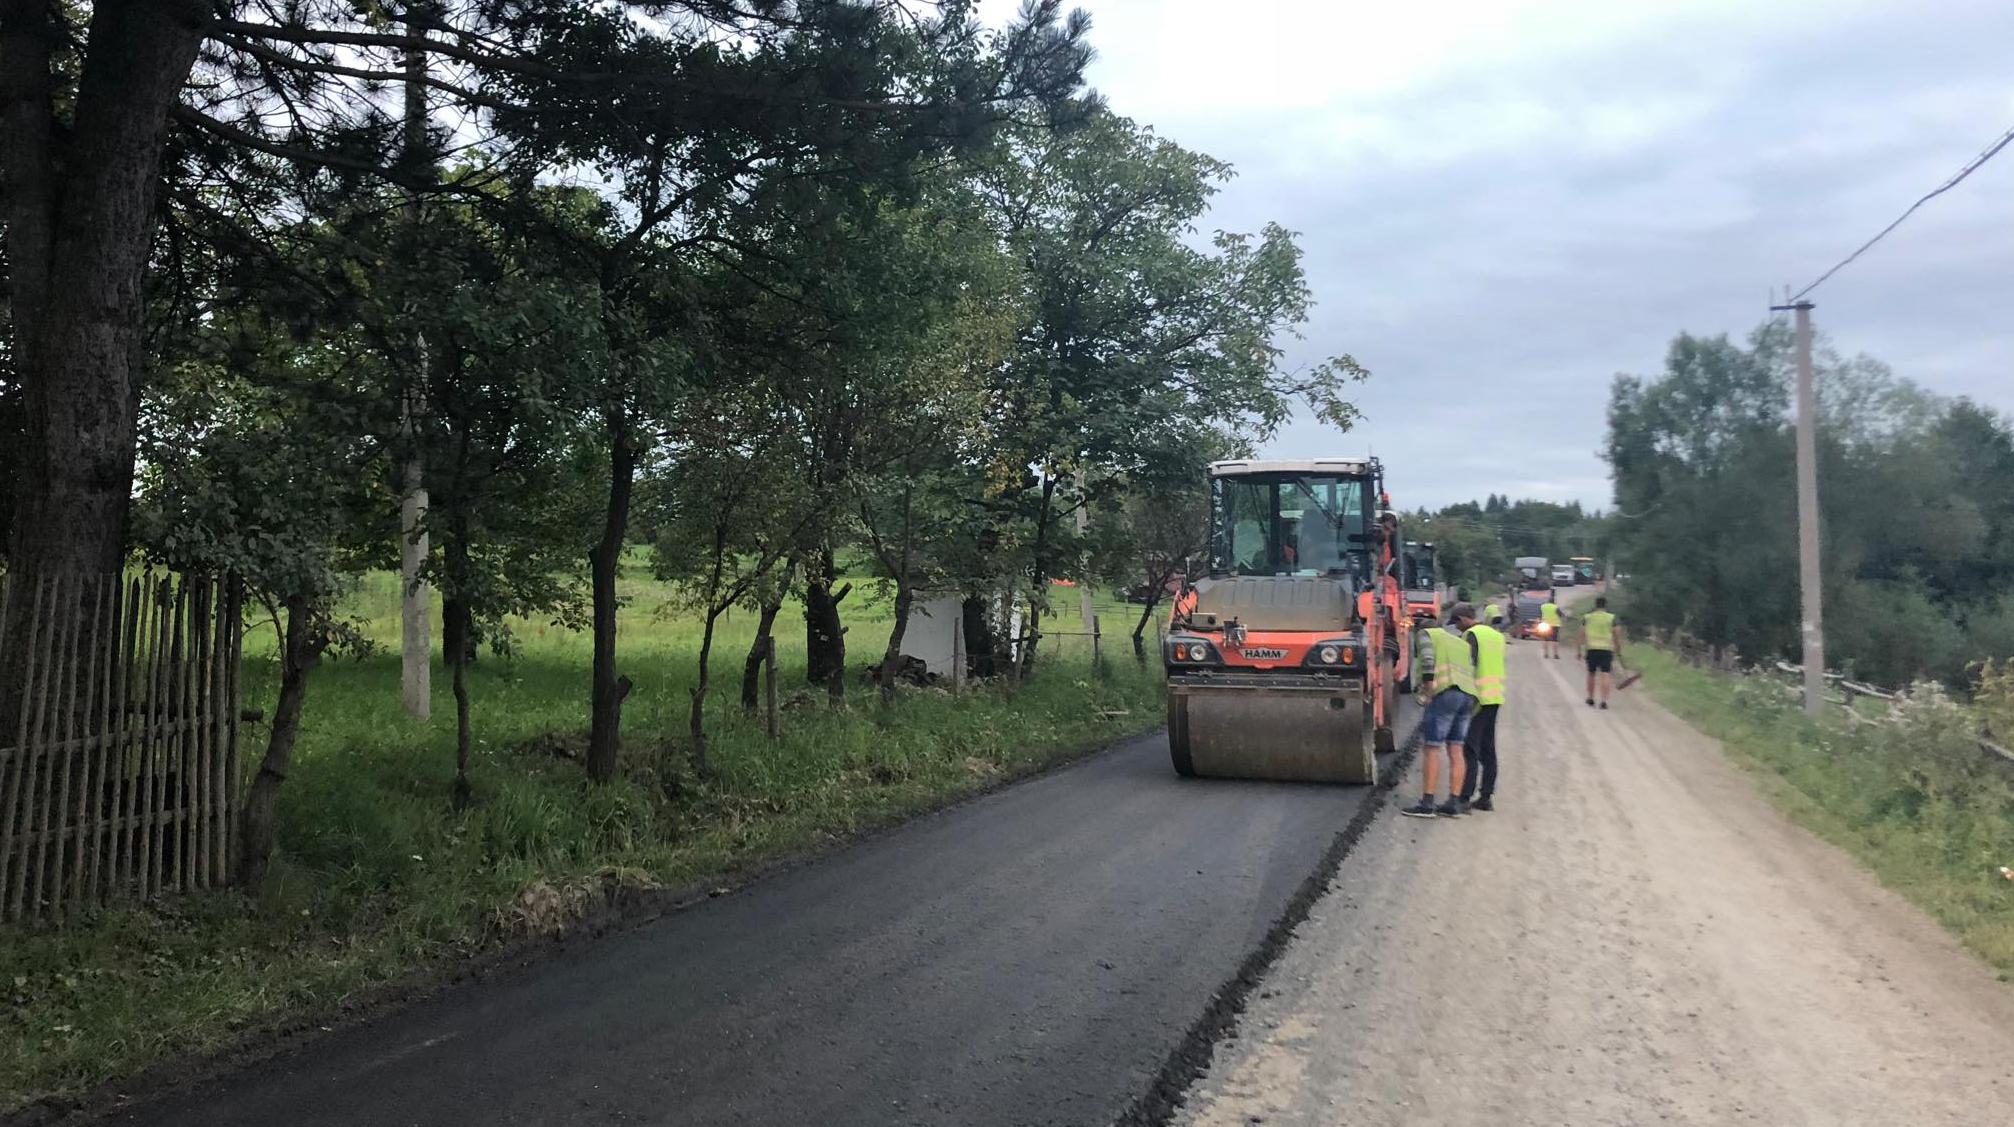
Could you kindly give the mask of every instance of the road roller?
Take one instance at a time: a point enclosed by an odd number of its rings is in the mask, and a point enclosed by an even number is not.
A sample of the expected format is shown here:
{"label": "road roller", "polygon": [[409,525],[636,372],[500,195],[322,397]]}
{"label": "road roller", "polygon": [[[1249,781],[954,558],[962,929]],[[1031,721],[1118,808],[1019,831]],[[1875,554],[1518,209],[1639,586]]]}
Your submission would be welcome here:
{"label": "road roller", "polygon": [[1406,540],[1403,547],[1402,564],[1403,611],[1397,638],[1400,649],[1400,661],[1396,671],[1398,691],[1402,694],[1413,692],[1411,665],[1420,633],[1439,624],[1445,610],[1455,601],[1452,590],[1438,582],[1437,551],[1432,543]]}
{"label": "road roller", "polygon": [[1403,542],[1375,458],[1215,462],[1209,469],[1212,530],[1207,576],[1187,587],[1175,603],[1163,655],[1167,670],[1169,739],[1174,768],[1180,775],[1374,784],[1378,752],[1391,750],[1404,610],[1399,553]]}

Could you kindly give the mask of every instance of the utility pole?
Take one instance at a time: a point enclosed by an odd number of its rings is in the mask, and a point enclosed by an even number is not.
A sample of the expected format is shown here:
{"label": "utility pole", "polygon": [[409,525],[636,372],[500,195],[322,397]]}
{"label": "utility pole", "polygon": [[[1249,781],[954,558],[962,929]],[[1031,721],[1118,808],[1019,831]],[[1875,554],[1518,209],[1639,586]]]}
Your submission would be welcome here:
{"label": "utility pole", "polygon": [[[423,720],[430,717],[431,696],[430,677],[431,639],[428,587],[421,574],[431,546],[424,526],[430,499],[424,481],[417,425],[419,386],[424,379],[428,361],[426,341],[418,338],[413,376],[401,397],[400,431],[402,450],[400,523],[401,549],[402,706],[407,715]],[[427,151],[426,52],[415,49],[405,52],[404,139],[407,165],[416,170]],[[418,192],[410,189],[403,213],[411,231],[418,232],[421,220]],[[408,22],[409,33],[424,34],[424,27]]]}
{"label": "utility pole", "polygon": [[1772,306],[1773,311],[1794,310],[1797,389],[1796,454],[1798,501],[1804,704],[1807,714],[1817,716],[1823,713],[1825,663],[1823,637],[1818,491],[1816,461],[1816,400],[1813,382],[1811,310],[1813,303],[1795,300],[1787,306]]}

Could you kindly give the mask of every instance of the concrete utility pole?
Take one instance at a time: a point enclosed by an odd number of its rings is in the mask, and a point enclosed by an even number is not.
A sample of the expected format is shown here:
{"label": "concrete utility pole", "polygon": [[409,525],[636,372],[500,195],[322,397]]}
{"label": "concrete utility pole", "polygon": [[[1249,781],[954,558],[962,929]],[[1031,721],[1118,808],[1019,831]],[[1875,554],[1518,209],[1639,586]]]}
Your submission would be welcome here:
{"label": "concrete utility pole", "polygon": [[[428,360],[424,337],[418,339],[415,378],[401,397],[401,435],[403,450],[400,517],[401,547],[402,709],[417,719],[429,719],[431,702],[430,673],[431,640],[428,586],[421,577],[430,546],[424,524],[430,499],[424,481],[416,422],[417,382],[423,378]],[[405,53],[405,143],[408,162],[414,165],[426,149],[426,52],[414,49]],[[421,221],[418,192],[409,192],[404,217],[415,231]],[[409,30],[418,35],[423,28],[408,24]]]}
{"label": "concrete utility pole", "polygon": [[1797,386],[1796,451],[1798,499],[1804,702],[1806,713],[1816,716],[1823,712],[1825,663],[1823,637],[1818,493],[1815,444],[1816,402],[1813,380],[1811,311],[1813,303],[1797,300],[1790,305],[1772,307],[1774,311],[1794,310]]}

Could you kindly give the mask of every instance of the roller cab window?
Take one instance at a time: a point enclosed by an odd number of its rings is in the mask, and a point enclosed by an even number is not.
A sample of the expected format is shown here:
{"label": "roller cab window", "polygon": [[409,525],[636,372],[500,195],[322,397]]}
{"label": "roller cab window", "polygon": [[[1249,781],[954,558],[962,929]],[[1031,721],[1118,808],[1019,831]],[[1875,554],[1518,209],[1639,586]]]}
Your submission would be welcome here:
{"label": "roller cab window", "polygon": [[1221,575],[1272,576],[1348,574],[1361,578],[1368,575],[1368,482],[1359,478],[1319,475],[1271,474],[1217,478],[1213,482],[1219,523],[1214,564]]}

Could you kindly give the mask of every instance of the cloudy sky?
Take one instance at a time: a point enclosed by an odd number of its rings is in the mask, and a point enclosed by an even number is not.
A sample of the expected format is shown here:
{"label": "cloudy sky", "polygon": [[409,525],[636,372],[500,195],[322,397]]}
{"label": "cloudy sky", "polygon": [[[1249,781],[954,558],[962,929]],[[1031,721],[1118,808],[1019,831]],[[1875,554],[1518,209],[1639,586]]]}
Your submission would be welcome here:
{"label": "cloudy sky", "polygon": [[[1375,374],[1360,396],[1369,421],[1347,436],[1306,420],[1287,429],[1265,451],[1278,457],[1377,452],[1399,504],[1436,506],[1493,492],[1607,506],[1611,493],[1599,447],[1608,382],[1616,371],[1655,372],[1674,332],[1743,334],[1766,315],[1772,287],[1803,286],[2014,125],[2014,3],[2001,0],[1446,0],[1430,5],[1360,0],[1078,0],[1093,15],[1094,83],[1117,111],[1238,167],[1208,223],[1247,231],[1272,218],[1299,232],[1318,306],[1291,360],[1351,352]],[[1843,351],[1870,353],[1931,388],[2014,411],[2014,149],[2008,150],[1812,295],[1818,327]]]}

